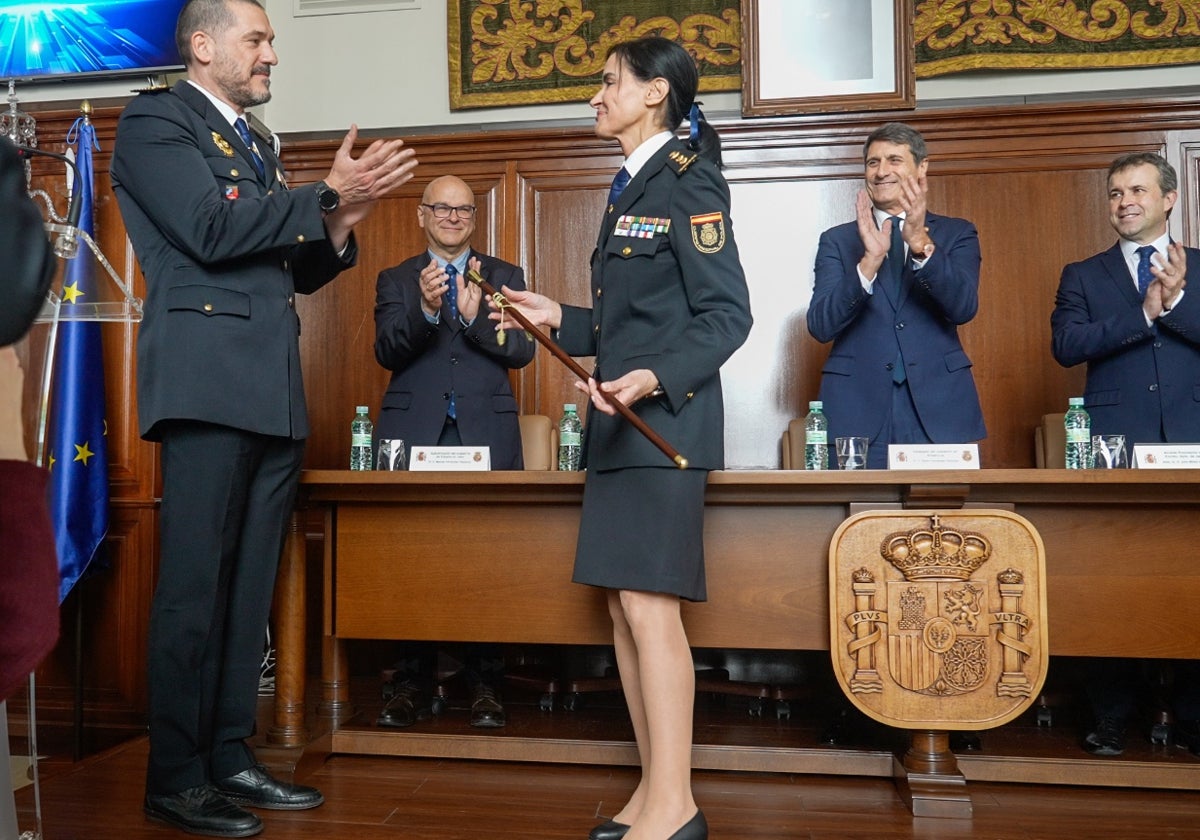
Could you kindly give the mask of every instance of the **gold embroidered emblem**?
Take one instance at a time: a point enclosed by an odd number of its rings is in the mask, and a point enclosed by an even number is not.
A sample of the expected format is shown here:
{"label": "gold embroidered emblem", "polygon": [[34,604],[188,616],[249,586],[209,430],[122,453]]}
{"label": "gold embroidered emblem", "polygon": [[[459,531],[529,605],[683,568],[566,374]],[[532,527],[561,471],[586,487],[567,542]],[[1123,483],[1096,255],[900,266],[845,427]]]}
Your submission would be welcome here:
{"label": "gold embroidered emblem", "polygon": [[711,213],[690,217],[692,242],[699,252],[709,254],[719,252],[725,244],[725,230],[723,213],[719,211]]}
{"label": "gold embroidered emblem", "polygon": [[211,132],[213,141],[217,148],[227,157],[231,158],[235,156],[234,150],[230,144],[217,131]]}

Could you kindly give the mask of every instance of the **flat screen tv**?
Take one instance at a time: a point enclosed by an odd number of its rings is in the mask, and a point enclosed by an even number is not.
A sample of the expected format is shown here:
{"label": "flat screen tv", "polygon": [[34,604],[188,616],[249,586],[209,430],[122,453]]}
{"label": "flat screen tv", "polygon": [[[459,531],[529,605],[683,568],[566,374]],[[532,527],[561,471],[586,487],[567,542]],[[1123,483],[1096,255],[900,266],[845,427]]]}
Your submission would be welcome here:
{"label": "flat screen tv", "polygon": [[174,31],[176,20],[185,0],[62,0],[55,2],[40,0],[0,0],[0,80],[36,81],[84,79],[158,73],[181,69],[182,64],[174,43]]}

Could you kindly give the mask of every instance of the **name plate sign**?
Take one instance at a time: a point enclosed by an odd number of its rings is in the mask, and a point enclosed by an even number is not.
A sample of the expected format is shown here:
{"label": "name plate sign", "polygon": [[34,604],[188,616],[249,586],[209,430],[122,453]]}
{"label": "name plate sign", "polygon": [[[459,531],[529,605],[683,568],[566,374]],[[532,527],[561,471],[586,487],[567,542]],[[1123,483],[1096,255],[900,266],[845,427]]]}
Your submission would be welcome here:
{"label": "name plate sign", "polygon": [[490,471],[490,447],[485,446],[474,447],[470,446],[450,447],[426,446],[414,446],[409,461],[409,471]]}
{"label": "name plate sign", "polygon": [[1183,469],[1200,468],[1200,444],[1135,444],[1134,449],[1134,467],[1145,469]]}
{"label": "name plate sign", "polygon": [[978,445],[974,443],[960,444],[888,444],[888,468],[895,470],[934,469],[942,470],[965,469],[980,469]]}

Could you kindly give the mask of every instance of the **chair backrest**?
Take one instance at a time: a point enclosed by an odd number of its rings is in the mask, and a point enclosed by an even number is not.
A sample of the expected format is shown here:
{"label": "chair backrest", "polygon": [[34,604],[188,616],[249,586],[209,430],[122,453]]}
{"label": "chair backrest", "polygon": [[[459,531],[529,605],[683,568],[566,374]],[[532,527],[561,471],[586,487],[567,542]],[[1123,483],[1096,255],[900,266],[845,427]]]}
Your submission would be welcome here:
{"label": "chair backrest", "polygon": [[519,415],[519,421],[525,470],[553,470],[557,468],[557,458],[558,436],[557,429],[548,416],[537,414]]}
{"label": "chair backrest", "polygon": [[782,469],[788,470],[795,469],[803,469],[803,464],[805,437],[804,418],[792,418],[781,437]]}
{"label": "chair backrest", "polygon": [[1035,460],[1037,468],[1065,469],[1065,439],[1064,413],[1043,414],[1040,424],[1035,429]]}

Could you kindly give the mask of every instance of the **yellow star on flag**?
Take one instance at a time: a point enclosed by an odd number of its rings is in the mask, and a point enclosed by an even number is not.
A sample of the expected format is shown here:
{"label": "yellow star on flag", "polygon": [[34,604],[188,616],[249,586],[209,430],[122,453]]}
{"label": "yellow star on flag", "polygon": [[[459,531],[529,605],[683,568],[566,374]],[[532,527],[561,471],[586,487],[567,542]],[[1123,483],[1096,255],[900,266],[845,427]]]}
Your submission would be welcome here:
{"label": "yellow star on flag", "polygon": [[75,444],[76,454],[74,461],[82,461],[86,467],[88,458],[96,455],[88,447],[87,441],[81,446]]}
{"label": "yellow star on flag", "polygon": [[75,303],[77,298],[86,294],[78,288],[78,282],[63,286],[62,298],[66,303]]}

